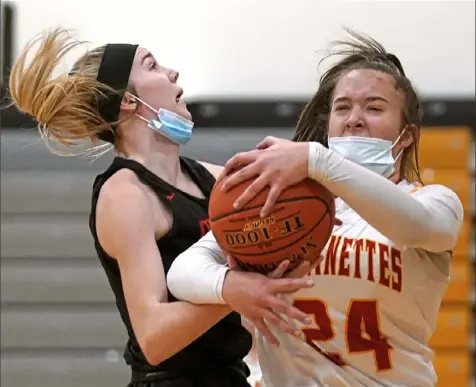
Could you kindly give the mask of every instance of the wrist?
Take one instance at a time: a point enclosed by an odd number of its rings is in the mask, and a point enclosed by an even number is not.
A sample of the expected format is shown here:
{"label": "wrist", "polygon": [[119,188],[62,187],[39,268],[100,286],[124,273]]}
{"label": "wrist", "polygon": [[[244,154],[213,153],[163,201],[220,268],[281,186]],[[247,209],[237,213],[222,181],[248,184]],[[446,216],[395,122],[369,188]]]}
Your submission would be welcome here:
{"label": "wrist", "polygon": [[223,295],[226,279],[231,270],[228,266],[225,266],[221,267],[219,272],[216,278],[215,287],[215,292],[217,299],[217,301],[221,304],[226,304],[226,302],[224,299]]}
{"label": "wrist", "polygon": [[316,142],[309,142],[308,145],[308,177],[314,180],[319,181],[320,181],[320,174],[318,173],[319,155],[319,148],[320,144]]}
{"label": "wrist", "polygon": [[321,183],[328,179],[328,175],[329,165],[331,165],[331,159],[335,162],[337,157],[338,161],[344,158],[343,157],[334,153],[319,142],[309,142],[308,153],[308,177],[316,181]]}
{"label": "wrist", "polygon": [[230,295],[233,291],[234,284],[236,279],[237,271],[228,268],[228,269],[224,276],[223,281],[221,292],[220,297],[221,295],[221,299],[225,304],[229,304],[229,297]]}

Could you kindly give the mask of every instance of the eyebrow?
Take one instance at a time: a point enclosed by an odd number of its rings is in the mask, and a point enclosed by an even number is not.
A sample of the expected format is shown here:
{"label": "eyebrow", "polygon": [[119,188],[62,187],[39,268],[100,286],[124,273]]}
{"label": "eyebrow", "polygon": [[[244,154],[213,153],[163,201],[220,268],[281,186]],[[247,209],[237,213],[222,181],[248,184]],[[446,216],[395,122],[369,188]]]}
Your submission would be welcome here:
{"label": "eyebrow", "polygon": [[[372,102],[379,101],[387,103],[390,103],[385,98],[378,96],[370,96],[370,97],[365,98],[366,102]],[[338,97],[333,101],[334,103],[345,102],[349,102],[350,100],[350,98],[346,97]]]}

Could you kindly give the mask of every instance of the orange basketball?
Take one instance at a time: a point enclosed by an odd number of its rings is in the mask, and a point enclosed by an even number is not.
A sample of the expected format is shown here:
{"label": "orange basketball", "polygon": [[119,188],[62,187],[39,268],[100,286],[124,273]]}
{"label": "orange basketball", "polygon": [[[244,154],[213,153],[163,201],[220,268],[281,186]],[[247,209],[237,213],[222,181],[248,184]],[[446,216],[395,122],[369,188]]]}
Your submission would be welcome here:
{"label": "orange basketball", "polygon": [[296,267],[304,258],[312,260],[318,257],[329,239],[333,228],[335,216],[335,206],[332,194],[320,184],[310,179],[307,179],[284,190],[278,199],[271,213],[266,218],[260,218],[260,211],[266,200],[269,190],[265,189],[243,208],[238,210],[233,208],[233,203],[251,183],[246,182],[234,187],[226,193],[220,190],[221,182],[217,182],[210,196],[209,209],[209,214],[211,229],[220,247],[227,253],[235,257],[240,267],[246,270],[267,273],[277,267],[282,260],[287,259],[291,262],[290,268]]}

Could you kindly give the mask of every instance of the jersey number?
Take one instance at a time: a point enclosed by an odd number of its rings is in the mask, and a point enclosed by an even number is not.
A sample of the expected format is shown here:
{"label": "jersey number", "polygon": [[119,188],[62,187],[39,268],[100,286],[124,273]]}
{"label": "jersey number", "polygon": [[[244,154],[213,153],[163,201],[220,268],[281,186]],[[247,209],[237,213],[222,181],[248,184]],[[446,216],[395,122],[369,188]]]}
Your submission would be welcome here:
{"label": "jersey number", "polygon": [[[345,323],[346,341],[347,349],[350,354],[372,352],[377,370],[382,371],[390,370],[392,368],[391,355],[392,348],[382,334],[380,328],[378,310],[378,303],[374,300],[352,300],[347,310],[346,322]],[[327,309],[327,305],[321,299],[296,299],[294,305],[303,312],[311,316],[315,322],[316,328],[301,328],[307,343],[316,350],[339,366],[346,366],[345,362],[337,353],[329,353],[324,351],[318,347],[318,343],[332,340],[335,336],[334,328]]]}

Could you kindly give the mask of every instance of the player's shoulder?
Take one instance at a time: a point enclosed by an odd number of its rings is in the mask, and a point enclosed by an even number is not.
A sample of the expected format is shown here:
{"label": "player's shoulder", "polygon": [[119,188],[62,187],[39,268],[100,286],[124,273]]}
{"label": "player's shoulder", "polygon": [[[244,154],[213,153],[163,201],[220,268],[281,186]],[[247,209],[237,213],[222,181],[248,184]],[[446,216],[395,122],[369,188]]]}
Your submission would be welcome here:
{"label": "player's shoulder", "polygon": [[197,162],[201,165],[206,169],[207,169],[209,173],[215,177],[215,179],[217,179],[225,167],[198,160]]}
{"label": "player's shoulder", "polygon": [[124,168],[118,171],[107,180],[102,187],[99,195],[101,199],[113,200],[114,201],[124,199],[146,199],[146,194],[141,182],[137,176],[133,171]]}
{"label": "player's shoulder", "polygon": [[459,200],[458,196],[455,191],[444,185],[440,184],[428,184],[426,185],[419,182],[413,183],[408,183],[409,189],[409,193],[416,196],[422,196],[420,195],[431,196],[445,196],[458,199]]}
{"label": "player's shoulder", "polygon": [[419,200],[423,202],[433,203],[433,205],[442,205],[446,207],[451,208],[458,216],[462,218],[464,210],[461,200],[455,191],[448,187],[444,185],[440,184],[432,184],[424,185],[419,183],[413,185],[413,188],[409,192],[413,195]]}
{"label": "player's shoulder", "polygon": [[134,213],[138,218],[141,216],[148,219],[155,219],[158,223],[158,227],[165,233],[171,225],[166,206],[158,198],[156,193],[149,187],[141,181],[134,171],[125,168],[116,172],[103,186],[101,190],[98,202],[98,207],[107,212],[121,212],[127,214]]}

